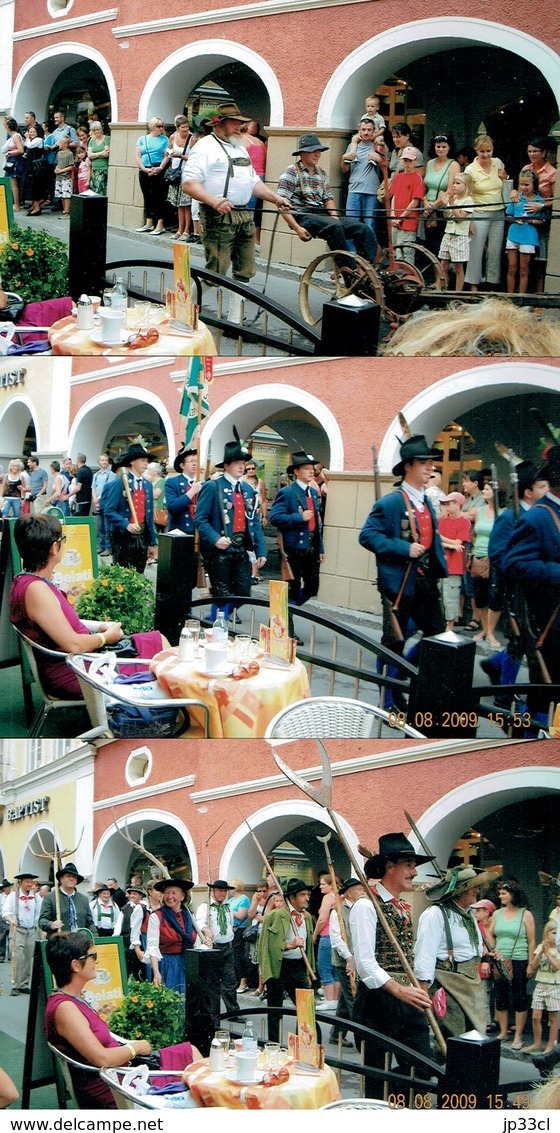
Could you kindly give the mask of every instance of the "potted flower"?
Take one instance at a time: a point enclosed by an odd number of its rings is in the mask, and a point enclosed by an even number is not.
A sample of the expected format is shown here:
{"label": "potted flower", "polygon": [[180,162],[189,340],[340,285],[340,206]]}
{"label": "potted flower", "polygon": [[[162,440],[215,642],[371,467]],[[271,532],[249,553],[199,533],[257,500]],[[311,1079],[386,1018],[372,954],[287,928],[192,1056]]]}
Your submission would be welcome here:
{"label": "potted flower", "polygon": [[138,981],[131,978],[128,985],[128,992],[122,1004],[110,1014],[110,1025],[113,1032],[126,1039],[143,1039],[149,1041],[154,1050],[183,1041],[185,1026],[185,1005],[184,998],[179,992],[169,989],[162,985],[158,987],[147,981]]}
{"label": "potted flower", "polygon": [[30,228],[24,229],[14,226],[0,256],[0,274],[4,290],[16,292],[26,303],[68,296],[68,256],[66,244],[61,240],[49,235],[44,231]]}
{"label": "potted flower", "polygon": [[98,576],[79,598],[76,604],[76,611],[81,618],[101,622],[120,621],[126,634],[145,632],[154,629],[155,597],[152,585],[145,576],[132,569],[116,565],[108,566],[101,566]]}

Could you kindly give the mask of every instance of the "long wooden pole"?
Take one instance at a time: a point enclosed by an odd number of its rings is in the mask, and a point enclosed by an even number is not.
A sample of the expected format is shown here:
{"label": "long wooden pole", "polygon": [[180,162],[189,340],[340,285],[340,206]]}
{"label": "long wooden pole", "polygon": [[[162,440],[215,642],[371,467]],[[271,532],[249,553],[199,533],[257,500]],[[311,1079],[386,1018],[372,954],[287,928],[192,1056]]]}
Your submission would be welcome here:
{"label": "long wooden pole", "polygon": [[[323,843],[327,861],[327,865],[335,902],[335,906],[339,923],[341,938],[348,948],[348,936],[342,912],[342,905],[336,877],[328,844],[331,834],[330,832],[325,836],[316,836],[319,841]],[[352,995],[354,998],[356,994],[356,978],[354,972],[350,972],[349,976]]]}

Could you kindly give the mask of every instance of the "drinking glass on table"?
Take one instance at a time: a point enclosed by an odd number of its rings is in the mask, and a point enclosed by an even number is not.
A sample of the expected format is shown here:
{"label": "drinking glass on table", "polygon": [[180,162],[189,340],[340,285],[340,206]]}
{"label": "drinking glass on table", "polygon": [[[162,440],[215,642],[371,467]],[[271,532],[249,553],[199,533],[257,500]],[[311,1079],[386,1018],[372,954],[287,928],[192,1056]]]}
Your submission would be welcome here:
{"label": "drinking glass on table", "polygon": [[222,1047],[224,1051],[224,1056],[227,1057],[228,1055],[230,1044],[230,1034],[228,1030],[222,1029],[215,1032],[214,1038],[219,1042]]}
{"label": "drinking glass on table", "polygon": [[107,288],[103,289],[102,293],[103,303],[103,307],[111,307],[112,299],[112,286]]}
{"label": "drinking glass on table", "polygon": [[280,1043],[270,1042],[265,1044],[264,1051],[265,1056],[264,1061],[265,1070],[275,1072],[279,1067],[279,1061]]}
{"label": "drinking glass on table", "polygon": [[251,643],[251,637],[248,635],[237,635],[235,638],[235,659],[242,662],[249,660],[249,651]]}

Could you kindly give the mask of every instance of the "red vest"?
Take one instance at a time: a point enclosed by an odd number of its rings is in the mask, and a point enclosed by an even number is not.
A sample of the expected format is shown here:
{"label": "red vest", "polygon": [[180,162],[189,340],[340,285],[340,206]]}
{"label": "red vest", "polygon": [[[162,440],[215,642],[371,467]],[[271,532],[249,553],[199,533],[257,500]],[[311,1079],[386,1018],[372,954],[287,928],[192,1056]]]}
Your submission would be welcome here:
{"label": "red vest", "polygon": [[175,954],[180,954],[183,950],[183,939],[164,918],[161,910],[156,910],[155,913],[160,923],[160,940],[159,947],[162,955]]}
{"label": "red vest", "polygon": [[418,531],[419,541],[427,550],[431,547],[433,540],[433,525],[431,515],[426,504],[422,513],[413,505],[414,513]]}

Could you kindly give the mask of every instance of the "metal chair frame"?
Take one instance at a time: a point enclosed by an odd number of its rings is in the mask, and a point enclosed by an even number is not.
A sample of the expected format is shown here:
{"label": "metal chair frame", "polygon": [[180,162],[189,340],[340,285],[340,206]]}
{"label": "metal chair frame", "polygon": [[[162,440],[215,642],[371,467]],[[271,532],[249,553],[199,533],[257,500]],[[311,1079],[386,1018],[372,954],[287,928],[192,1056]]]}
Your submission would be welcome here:
{"label": "metal chair frame", "polygon": [[26,636],[17,626],[13,625],[14,630],[18,637],[41,698],[42,703],[37,710],[28,734],[28,738],[39,738],[48,715],[51,711],[56,710],[80,707],[87,707],[86,699],[69,699],[59,698],[48,692],[43,685],[39,671],[35,654],[37,653],[60,660],[67,660],[67,655],[61,651],[53,650],[36,643]]}
{"label": "metal chair frame", "polygon": [[[139,1094],[131,1087],[123,1086],[119,1078],[130,1071],[130,1067],[104,1068],[100,1071],[101,1080],[108,1086],[112,1093],[118,1109],[125,1110],[136,1110],[140,1109],[161,1110],[166,1108],[161,1099],[151,1095]],[[149,1080],[160,1078],[182,1080],[182,1071],[162,1070],[157,1071],[149,1070]],[[201,1108],[192,1100],[191,1105],[184,1108]]]}

